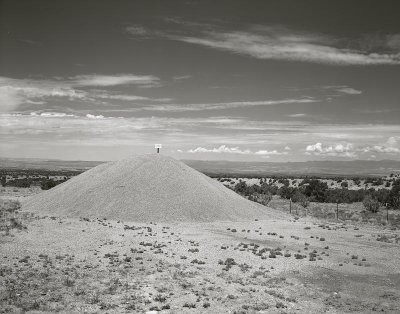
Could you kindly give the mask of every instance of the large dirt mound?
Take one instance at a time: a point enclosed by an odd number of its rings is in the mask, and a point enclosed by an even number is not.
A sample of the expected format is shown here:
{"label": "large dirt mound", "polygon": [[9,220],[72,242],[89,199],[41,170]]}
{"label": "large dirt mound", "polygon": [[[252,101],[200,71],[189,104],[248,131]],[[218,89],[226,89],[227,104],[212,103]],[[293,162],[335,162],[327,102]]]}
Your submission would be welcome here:
{"label": "large dirt mound", "polygon": [[95,217],[121,220],[126,221],[208,221],[250,219],[262,216],[266,213],[267,208],[251,202],[241,197],[218,182],[174,159],[158,154],[151,154],[103,164],[89,170],[52,189],[34,196],[23,204],[23,210],[38,212],[44,214],[77,217]]}

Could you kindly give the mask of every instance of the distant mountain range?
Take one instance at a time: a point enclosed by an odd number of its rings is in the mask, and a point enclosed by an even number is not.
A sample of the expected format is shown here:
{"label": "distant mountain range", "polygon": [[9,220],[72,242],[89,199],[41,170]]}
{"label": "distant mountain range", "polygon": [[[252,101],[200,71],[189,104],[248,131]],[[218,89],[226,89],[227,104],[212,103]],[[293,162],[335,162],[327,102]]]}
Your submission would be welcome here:
{"label": "distant mountain range", "polygon": [[[183,160],[184,163],[201,172],[211,175],[249,176],[287,175],[288,176],[380,176],[400,172],[400,161],[388,160],[372,161],[368,160],[340,161],[318,161],[296,162],[249,162],[227,161],[213,161]],[[60,170],[69,170],[84,171],[104,162],[98,161],[74,161],[54,160],[23,158],[0,158],[0,168],[33,169]]]}
{"label": "distant mountain range", "polygon": [[0,158],[0,169],[8,168],[25,169],[40,169],[53,170],[84,171],[94,167],[104,162],[99,161],[74,161],[49,159],[23,158]]}
{"label": "distant mountain range", "polygon": [[222,161],[210,161],[184,160],[186,164],[200,171],[210,175],[219,175],[224,174],[250,176],[254,175],[261,176],[267,175],[310,176],[333,176],[337,175],[344,176],[381,176],[400,172],[400,161],[389,160],[373,161],[365,160],[343,161],[318,161],[296,162],[244,162]]}

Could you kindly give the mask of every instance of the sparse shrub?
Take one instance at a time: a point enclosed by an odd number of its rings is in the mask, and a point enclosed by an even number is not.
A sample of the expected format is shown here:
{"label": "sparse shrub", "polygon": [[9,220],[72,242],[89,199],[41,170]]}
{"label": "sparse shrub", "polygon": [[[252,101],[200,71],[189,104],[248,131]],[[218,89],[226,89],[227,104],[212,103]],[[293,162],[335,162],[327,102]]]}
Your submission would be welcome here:
{"label": "sparse shrub", "polygon": [[190,308],[196,308],[196,304],[195,303],[191,303],[185,302],[187,303],[184,303],[183,307]]}
{"label": "sparse shrub", "polygon": [[190,262],[193,264],[197,264],[201,265],[205,264],[205,262],[197,259],[195,259]]}
{"label": "sparse shrub", "polygon": [[276,308],[286,308],[286,305],[285,304],[281,302],[277,302],[276,304]]}
{"label": "sparse shrub", "polygon": [[51,179],[47,180],[45,180],[41,182],[41,189],[44,190],[48,190],[56,186],[60,183],[62,182],[55,181]]}
{"label": "sparse shrub", "polygon": [[88,303],[91,304],[96,304],[100,302],[100,297],[98,292],[96,292],[94,293],[89,296]]}
{"label": "sparse shrub", "polygon": [[306,195],[305,195],[298,190],[296,190],[296,191],[292,197],[292,201],[295,203],[299,203],[303,208],[307,208],[308,207],[310,203]]}
{"label": "sparse shrub", "polygon": [[71,279],[70,277],[66,277],[64,280],[64,285],[68,287],[73,287],[75,284],[75,280]]}
{"label": "sparse shrub", "polygon": [[249,271],[250,267],[251,269],[252,267],[245,263],[241,264],[238,265],[240,269],[242,272],[246,272]]}
{"label": "sparse shrub", "polygon": [[265,206],[267,206],[270,202],[272,199],[272,194],[268,192],[264,193],[257,193],[257,192],[252,195],[252,200]]}
{"label": "sparse shrub", "polygon": [[237,265],[237,264],[233,258],[228,258],[222,263],[226,266],[222,269],[227,271],[235,265]]}
{"label": "sparse shrub", "polygon": [[389,194],[387,199],[388,205],[391,208],[396,209],[400,209],[400,179],[397,179],[393,181],[392,188]]}
{"label": "sparse shrub", "polygon": [[363,206],[364,204],[365,209],[373,213],[375,213],[379,211],[380,204],[378,200],[371,197],[372,196],[367,195],[364,199],[363,202]]}
{"label": "sparse shrub", "polygon": [[159,294],[153,299],[156,301],[162,303],[164,303],[166,300],[167,298],[163,295]]}
{"label": "sparse shrub", "polygon": [[21,207],[20,201],[10,200],[0,200],[0,230],[4,230],[6,235],[9,235],[11,229],[16,229],[23,230],[28,228],[22,224],[21,218],[25,218],[18,211]]}
{"label": "sparse shrub", "polygon": [[20,230],[24,229],[24,227],[22,223],[17,219],[13,217],[14,218],[10,218],[10,226],[11,228],[15,228]]}
{"label": "sparse shrub", "polygon": [[263,303],[256,304],[252,306],[252,309],[256,312],[260,312],[268,310],[270,306],[266,303],[262,302]]}
{"label": "sparse shrub", "polygon": [[3,211],[11,213],[16,211],[20,209],[21,207],[21,205],[19,201],[15,200],[0,200],[0,211],[3,212]]}
{"label": "sparse shrub", "polygon": [[160,310],[157,306],[153,306],[148,309],[151,311],[155,311],[159,312]]}
{"label": "sparse shrub", "polygon": [[20,304],[18,305],[22,308],[23,312],[33,311],[41,309],[40,308],[41,304],[40,300],[32,300],[24,299],[26,300],[21,300]]}

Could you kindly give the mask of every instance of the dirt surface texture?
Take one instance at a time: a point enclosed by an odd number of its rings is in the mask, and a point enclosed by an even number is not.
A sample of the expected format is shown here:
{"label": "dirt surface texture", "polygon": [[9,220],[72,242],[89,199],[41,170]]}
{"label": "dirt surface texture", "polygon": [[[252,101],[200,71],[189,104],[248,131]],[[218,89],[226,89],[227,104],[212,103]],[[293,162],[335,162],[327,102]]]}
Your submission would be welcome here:
{"label": "dirt surface texture", "polygon": [[102,164],[52,189],[34,196],[24,203],[23,209],[31,212],[72,217],[98,217],[128,221],[154,222],[179,221],[206,221],[249,219],[267,214],[267,208],[244,199],[218,182],[174,159],[160,154],[147,154],[111,163]]}
{"label": "dirt surface texture", "polygon": [[[274,209],[249,202],[217,182],[172,159],[157,155],[142,157],[101,165],[50,190],[37,194],[32,190],[6,190],[0,196],[0,313],[255,313],[400,313],[400,230],[389,222],[384,225],[349,220],[342,221],[300,215],[295,209],[289,214],[287,204],[274,199]],[[21,209],[18,200],[24,204]]]}
{"label": "dirt surface texture", "polygon": [[[397,313],[400,305],[399,244],[393,240],[400,232],[366,226],[356,226],[340,223],[322,223],[304,218],[273,219],[253,221],[200,223],[137,223],[98,219],[88,219],[36,216],[22,222],[26,229],[12,229],[8,235],[0,238],[0,313],[242,313]],[[388,241],[378,241],[384,234]]]}

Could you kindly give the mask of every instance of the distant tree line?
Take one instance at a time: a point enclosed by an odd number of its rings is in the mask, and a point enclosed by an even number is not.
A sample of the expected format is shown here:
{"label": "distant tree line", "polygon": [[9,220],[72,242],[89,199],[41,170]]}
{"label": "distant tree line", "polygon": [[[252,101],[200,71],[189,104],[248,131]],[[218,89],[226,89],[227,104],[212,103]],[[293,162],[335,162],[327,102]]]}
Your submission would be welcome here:
{"label": "distant tree line", "polygon": [[5,168],[0,170],[0,182],[2,187],[8,186],[22,188],[28,188],[32,186],[38,186],[45,190],[52,188],[66,181],[72,177],[82,173],[82,171],[76,170],[57,170],[35,169],[23,169]]}
{"label": "distant tree line", "polygon": [[259,195],[279,195],[281,198],[290,199],[294,202],[303,202],[340,203],[345,203],[362,202],[366,200],[370,203],[375,202],[393,209],[400,209],[400,179],[395,180],[392,185],[391,189],[386,188],[376,189],[372,188],[368,189],[349,190],[347,184],[342,184],[340,188],[329,188],[327,183],[316,179],[310,179],[308,178],[301,181],[298,187],[291,187],[287,179],[278,179],[283,186],[279,187],[271,183],[262,182],[261,184],[247,185],[245,181],[240,181],[231,188],[236,192],[247,197],[251,200],[257,201],[257,199],[261,199]]}
{"label": "distant tree line", "polygon": [[[392,181],[392,182],[396,180],[396,175],[392,173],[386,180],[381,177],[375,176],[357,176],[349,175],[347,176],[343,175],[339,176],[331,175],[297,175],[294,181],[310,180],[314,179],[319,180],[329,180],[336,181],[337,183],[346,182],[343,180],[353,180],[356,185],[360,185],[362,181],[366,184],[370,184],[374,186],[379,186],[385,181]],[[260,182],[281,183],[286,181],[290,182],[289,178],[293,180],[293,176],[289,175],[277,175],[279,174],[264,176],[266,175],[248,174],[236,174],[232,173],[210,174],[205,171],[205,174],[213,178],[218,179],[222,182],[224,181],[239,180],[240,178],[251,179],[260,179]]]}
{"label": "distant tree line", "polygon": [[7,181],[2,178],[1,183],[2,186],[9,186],[23,188],[28,188],[32,186],[40,186],[42,190],[47,190],[52,188],[68,180],[68,178],[64,176],[64,179],[60,180],[56,180],[45,177],[46,178],[24,178],[12,179]]}

